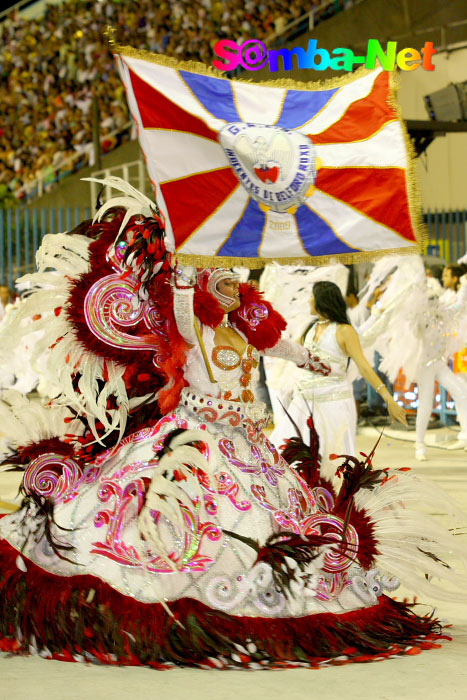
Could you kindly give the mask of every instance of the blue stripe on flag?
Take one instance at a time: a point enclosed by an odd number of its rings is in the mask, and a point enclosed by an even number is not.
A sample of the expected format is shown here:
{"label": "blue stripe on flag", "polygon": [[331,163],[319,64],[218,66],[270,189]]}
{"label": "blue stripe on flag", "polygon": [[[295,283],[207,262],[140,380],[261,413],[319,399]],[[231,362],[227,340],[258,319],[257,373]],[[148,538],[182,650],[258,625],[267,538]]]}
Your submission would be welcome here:
{"label": "blue stripe on flag", "polygon": [[262,233],[264,228],[266,215],[259,207],[258,203],[251,198],[242,217],[236,224],[228,239],[217,253],[220,256],[245,257],[257,257],[262,237]]}
{"label": "blue stripe on flag", "polygon": [[227,80],[197,74],[180,70],[179,74],[185,81],[196,97],[207,110],[216,118],[222,119],[228,122],[237,122],[242,120],[236,108],[231,83]]}
{"label": "blue stripe on flag", "polygon": [[329,101],[339,88],[334,89],[318,91],[308,91],[288,90],[280,117],[278,121],[275,125],[279,127],[293,129],[299,127],[314,117]]}
{"label": "blue stripe on flag", "polygon": [[310,255],[317,256],[343,253],[358,252],[357,249],[353,249],[348,246],[336,236],[332,228],[317,214],[306,205],[302,205],[297,210],[295,216],[297,223],[299,235],[306,250]]}

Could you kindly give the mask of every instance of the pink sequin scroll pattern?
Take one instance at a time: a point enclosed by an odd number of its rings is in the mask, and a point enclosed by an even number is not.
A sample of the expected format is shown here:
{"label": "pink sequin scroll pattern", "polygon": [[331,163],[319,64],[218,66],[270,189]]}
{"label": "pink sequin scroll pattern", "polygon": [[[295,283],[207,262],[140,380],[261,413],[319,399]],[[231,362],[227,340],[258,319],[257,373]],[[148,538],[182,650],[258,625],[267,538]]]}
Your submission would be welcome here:
{"label": "pink sequin scroll pattern", "polygon": [[264,320],[268,318],[268,311],[265,305],[257,303],[251,303],[246,307],[239,312],[239,316],[254,330],[256,330],[256,327]]}
{"label": "pink sequin scroll pattern", "polygon": [[81,478],[83,474],[81,467],[72,459],[53,453],[45,453],[32,461],[28,466],[25,472],[23,486],[27,494],[35,493],[58,502],[62,501],[65,497],[73,488]]}
{"label": "pink sequin scroll pattern", "polygon": [[109,275],[97,281],[89,290],[85,298],[84,309],[87,324],[93,334],[103,342],[113,347],[139,350],[158,349],[158,343],[152,338],[143,338],[126,333],[117,326],[125,328],[134,327],[143,320],[147,321],[147,311],[146,304],[140,301],[134,288],[134,282],[131,278],[123,279],[118,275]]}

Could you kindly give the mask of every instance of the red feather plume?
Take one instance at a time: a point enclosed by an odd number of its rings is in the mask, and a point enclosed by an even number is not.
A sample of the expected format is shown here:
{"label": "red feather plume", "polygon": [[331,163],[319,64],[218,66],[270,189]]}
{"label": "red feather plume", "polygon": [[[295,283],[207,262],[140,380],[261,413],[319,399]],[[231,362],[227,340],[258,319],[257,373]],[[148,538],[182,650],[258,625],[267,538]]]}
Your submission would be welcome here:
{"label": "red feather plume", "polygon": [[[247,337],[249,343],[260,351],[274,347],[280,338],[287,325],[285,319],[274,309],[270,303],[263,298],[263,293],[258,291],[248,283],[242,283],[239,288],[241,303],[240,307],[229,314],[230,321]],[[260,321],[256,326],[249,323],[245,318],[248,318],[248,309],[254,305],[263,306],[267,313],[267,317]]]}

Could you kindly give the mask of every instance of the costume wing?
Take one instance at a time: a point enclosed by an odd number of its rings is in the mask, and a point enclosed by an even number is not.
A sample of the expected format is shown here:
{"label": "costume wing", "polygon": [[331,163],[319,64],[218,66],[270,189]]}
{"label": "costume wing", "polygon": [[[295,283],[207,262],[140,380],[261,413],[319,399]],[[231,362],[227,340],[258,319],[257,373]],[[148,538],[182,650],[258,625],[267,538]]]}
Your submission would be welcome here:
{"label": "costume wing", "polygon": [[[34,324],[34,330],[44,334],[35,344],[31,362],[33,366],[46,355],[45,371],[49,380],[62,389],[57,402],[68,406],[85,419],[98,440],[118,429],[120,440],[124,433],[129,412],[136,407],[156,400],[156,392],[166,380],[160,365],[169,353],[165,326],[154,305],[157,300],[148,300],[148,292],[143,287],[159,274],[168,275],[168,261],[164,235],[156,207],[129,195],[124,198],[118,197],[103,205],[104,211],[98,211],[94,223],[83,224],[74,233],[46,235],[37,254],[38,272],[22,278],[33,290],[17,312],[13,329],[4,343],[4,352],[12,352],[32,327],[21,322],[41,316]],[[157,241],[156,251],[150,254],[146,251],[150,240]],[[118,214],[106,216],[112,204],[120,209]],[[122,243],[116,252],[114,242],[122,234]],[[99,436],[96,429],[97,421],[101,424]],[[127,230],[134,237],[128,243]],[[147,230],[151,238],[141,235]],[[125,246],[126,253],[121,252],[121,245]],[[112,186],[119,185],[114,177]]]}

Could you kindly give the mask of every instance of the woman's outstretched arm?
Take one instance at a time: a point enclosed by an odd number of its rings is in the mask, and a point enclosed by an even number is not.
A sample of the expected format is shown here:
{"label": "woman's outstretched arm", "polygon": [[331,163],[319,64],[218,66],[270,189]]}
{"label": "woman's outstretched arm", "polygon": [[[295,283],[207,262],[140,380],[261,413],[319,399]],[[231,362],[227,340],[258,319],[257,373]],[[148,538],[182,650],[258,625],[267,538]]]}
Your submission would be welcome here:
{"label": "woman's outstretched arm", "polygon": [[401,423],[407,426],[407,420],[405,410],[397,404],[385,386],[381,382],[380,378],[369,364],[362,351],[358,335],[352,326],[348,325],[339,325],[337,333],[337,339],[340,346],[345,353],[355,362],[362,377],[382,396],[383,400],[387,403],[388,411],[391,417]]}

